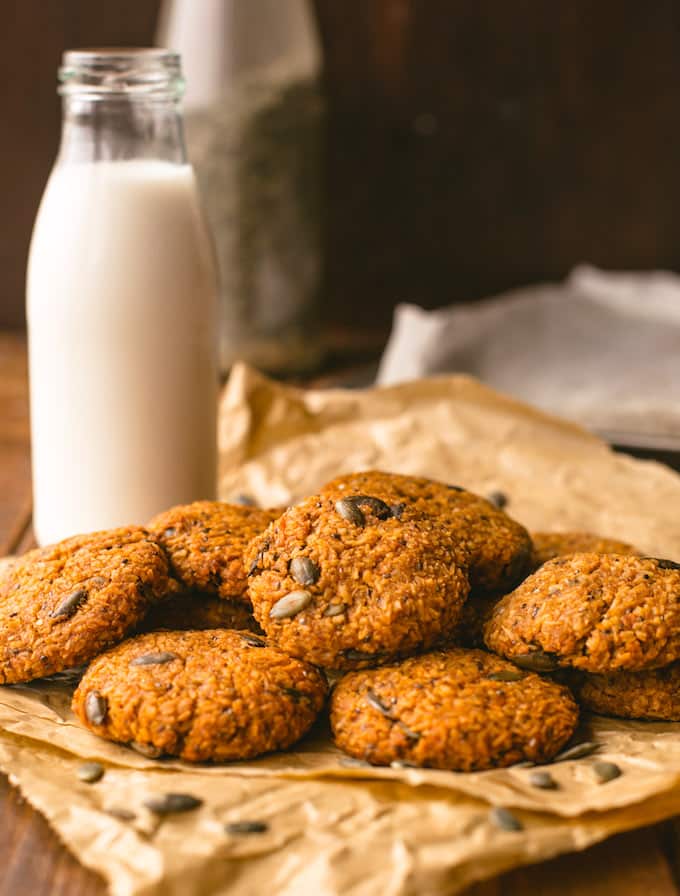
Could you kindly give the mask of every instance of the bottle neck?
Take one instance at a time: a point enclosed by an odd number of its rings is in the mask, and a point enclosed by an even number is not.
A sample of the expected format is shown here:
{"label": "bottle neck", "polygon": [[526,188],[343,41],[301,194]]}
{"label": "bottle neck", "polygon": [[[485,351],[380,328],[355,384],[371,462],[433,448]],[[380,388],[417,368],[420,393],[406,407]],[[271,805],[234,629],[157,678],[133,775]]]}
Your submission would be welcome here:
{"label": "bottle neck", "polygon": [[63,96],[63,115],[61,139],[57,164],[84,162],[142,159],[152,159],[181,164],[187,162],[182,121],[177,100],[169,99],[119,96],[102,98],[76,94]]}
{"label": "bottle neck", "polygon": [[184,84],[178,54],[158,48],[105,48],[66,51],[59,71],[60,91],[63,99],[63,124],[58,163],[152,159],[181,164],[186,162],[186,156],[180,105]]}

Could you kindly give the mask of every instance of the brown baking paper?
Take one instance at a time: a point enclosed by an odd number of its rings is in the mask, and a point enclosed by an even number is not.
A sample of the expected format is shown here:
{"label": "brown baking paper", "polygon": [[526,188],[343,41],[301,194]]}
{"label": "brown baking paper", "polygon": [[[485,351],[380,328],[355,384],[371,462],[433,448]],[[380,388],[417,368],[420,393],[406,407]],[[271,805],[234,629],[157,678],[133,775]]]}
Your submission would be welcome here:
{"label": "brown baking paper", "polygon": [[[599,742],[599,756],[620,764],[623,776],[603,785],[592,774],[592,757],[551,766],[560,788],[550,792],[530,787],[527,769],[505,769],[473,774],[407,769],[376,769],[353,765],[333,746],[324,720],[292,751],[245,763],[193,766],[170,760],[155,761],[95,737],[78,725],[69,709],[70,685],[65,681],[0,688],[0,765],[83,863],[101,872],[115,894],[286,894],[446,894],[512,867],[583,848],[620,830],[650,823],[680,811],[680,725],[623,722],[593,716],[585,719],[578,736]],[[444,377],[373,391],[303,391],[275,384],[243,365],[235,369],[223,396],[220,421],[221,497],[247,493],[266,506],[297,500],[340,472],[372,467],[433,476],[486,493],[500,488],[510,498],[509,511],[532,529],[585,529],[628,540],[655,556],[680,557],[680,530],[674,520],[680,501],[680,477],[660,465],[617,455],[585,431],[500,395],[466,377]],[[145,796],[169,791],[189,792],[205,800],[195,812],[160,820],[143,807]],[[501,832],[488,817],[489,804],[511,806],[524,824],[522,832]],[[92,786],[78,781],[75,770],[84,759],[97,759],[107,768],[103,779]],[[266,821],[267,833],[236,836],[225,833],[224,824],[234,820]],[[122,809],[135,815],[127,821],[109,814]]]}

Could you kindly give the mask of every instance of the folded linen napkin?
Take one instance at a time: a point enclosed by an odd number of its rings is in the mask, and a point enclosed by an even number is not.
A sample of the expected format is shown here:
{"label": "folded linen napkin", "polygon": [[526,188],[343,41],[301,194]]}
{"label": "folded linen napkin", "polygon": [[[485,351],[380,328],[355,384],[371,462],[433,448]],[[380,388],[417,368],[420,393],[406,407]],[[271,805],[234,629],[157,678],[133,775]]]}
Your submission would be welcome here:
{"label": "folded linen napkin", "polygon": [[384,385],[437,373],[455,371],[473,374],[494,387],[510,393],[541,408],[576,420],[616,441],[671,448],[680,446],[680,277],[670,272],[632,273],[610,273],[581,265],[562,283],[526,287],[478,303],[431,311],[410,304],[396,307],[392,332],[378,370],[377,383]]}

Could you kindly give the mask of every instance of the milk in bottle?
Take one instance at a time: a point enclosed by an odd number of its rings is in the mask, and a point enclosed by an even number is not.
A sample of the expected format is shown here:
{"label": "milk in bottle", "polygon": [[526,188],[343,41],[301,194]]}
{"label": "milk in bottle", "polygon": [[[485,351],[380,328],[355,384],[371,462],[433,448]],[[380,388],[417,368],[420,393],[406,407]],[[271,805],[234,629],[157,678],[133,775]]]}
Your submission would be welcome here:
{"label": "milk in bottle", "polygon": [[182,83],[177,55],[162,50],[68,51],[61,72],[64,118],[61,147],[35,222],[28,267],[27,298],[35,532],[42,544],[80,532],[148,521],[152,515],[174,504],[214,497],[216,468],[216,275],[210,238],[200,208],[193,172],[185,157],[178,103]]}

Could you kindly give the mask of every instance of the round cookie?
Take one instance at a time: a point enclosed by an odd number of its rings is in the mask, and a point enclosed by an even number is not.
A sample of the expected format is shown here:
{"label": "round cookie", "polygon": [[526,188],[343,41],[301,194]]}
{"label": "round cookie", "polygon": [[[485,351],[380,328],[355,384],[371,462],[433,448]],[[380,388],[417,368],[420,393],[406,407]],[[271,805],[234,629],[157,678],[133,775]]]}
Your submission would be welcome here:
{"label": "round cookie", "polygon": [[539,671],[551,671],[561,666],[599,673],[660,667],[680,658],[680,565],[668,560],[608,554],[583,553],[550,560],[497,604],[485,626],[484,633],[487,647],[520,665]]}
{"label": "round cookie", "polygon": [[346,496],[340,500],[326,496],[312,496],[289,510],[249,547],[247,554],[250,579],[249,593],[255,617],[271,642],[288,653],[330,669],[348,669],[377,664],[428,647],[457,624],[469,588],[466,575],[458,565],[457,545],[435,520],[412,512],[404,515],[373,496]]}
{"label": "round cookie", "polygon": [[482,651],[456,648],[434,652],[379,669],[349,673],[340,680],[332,693],[330,711],[332,729],[336,745],[352,756],[377,765],[387,765],[395,761],[405,761],[420,766],[466,772],[508,766],[520,761],[544,762],[554,756],[571,737],[578,720],[578,707],[567,688],[518,669],[506,661]]}
{"label": "round cookie", "polygon": [[73,696],[72,709],[83,724],[95,733],[114,742],[128,743],[147,756],[171,755],[189,761],[221,761],[247,759],[266,752],[288,748],[308,731],[323,706],[327,691],[326,680],[316,668],[264,645],[263,640],[254,634],[223,630],[176,632],[155,632],[134,637],[96,659],[89,667]]}
{"label": "round cookie", "polygon": [[34,550],[19,558],[0,580],[0,684],[14,683],[47,676],[85,663],[126,636],[144,616],[151,604],[166,594],[168,585],[167,560],[161,548],[143,528],[129,527],[74,537],[51,546]]}
{"label": "round cookie", "polygon": [[533,546],[531,561],[531,567],[533,572],[544,563],[559,556],[564,556],[576,553],[596,553],[640,556],[640,552],[634,547],[626,542],[602,537],[591,533],[583,532],[539,532],[531,534]]}
{"label": "round cookie", "polygon": [[264,510],[253,507],[209,501],[199,501],[188,505],[177,506],[155,517],[147,526],[168,554],[173,574],[187,588],[215,594],[224,599],[247,601],[246,592],[247,584],[242,555],[248,543],[280,515],[280,509]]}
{"label": "round cookie", "polygon": [[577,697],[582,705],[592,711],[600,714],[632,719],[675,721],[680,721],[680,663],[676,662],[666,667],[635,672],[620,672],[609,675],[584,674],[576,686]]}
{"label": "round cookie", "polygon": [[167,597],[152,607],[138,628],[139,632],[161,629],[180,630],[199,630],[219,628],[238,630],[260,631],[249,607],[244,602],[224,600],[211,595],[193,592],[185,592]]}
{"label": "round cookie", "polygon": [[470,554],[469,580],[472,591],[481,591],[506,593],[517,584],[528,570],[532,542],[526,529],[489,501],[457,486],[451,486],[425,478],[377,471],[368,471],[338,477],[323,487],[322,494],[340,495],[350,493],[366,493],[413,506],[424,513],[436,516],[451,529]]}

